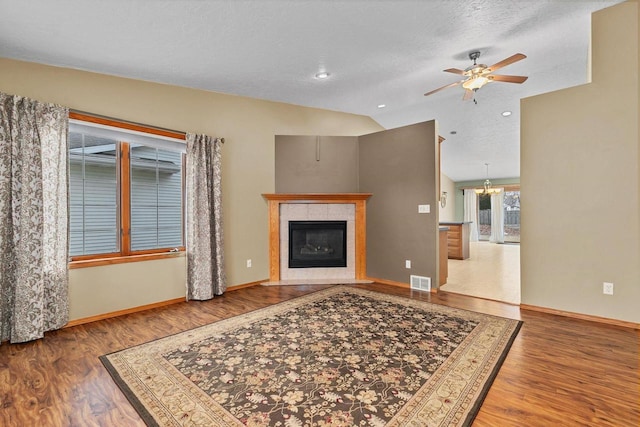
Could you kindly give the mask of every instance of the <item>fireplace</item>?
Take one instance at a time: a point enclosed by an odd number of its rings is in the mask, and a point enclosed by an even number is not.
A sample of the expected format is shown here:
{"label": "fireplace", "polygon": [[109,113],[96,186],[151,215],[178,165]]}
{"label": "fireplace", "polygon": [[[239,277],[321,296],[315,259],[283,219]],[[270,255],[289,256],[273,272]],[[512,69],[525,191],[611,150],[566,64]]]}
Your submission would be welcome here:
{"label": "fireplace", "polygon": [[[268,200],[269,220],[269,253],[270,257],[269,270],[269,281],[262,284],[270,285],[307,284],[372,283],[366,279],[366,201],[372,195],[368,193],[277,193],[262,195]],[[290,239],[289,222],[332,222],[335,221],[346,222],[345,238],[347,247],[343,252],[347,266],[339,267],[320,267],[302,268],[289,266]],[[313,254],[317,259],[319,254]]]}
{"label": "fireplace", "polygon": [[347,221],[289,221],[289,252],[288,263],[289,268],[343,267],[347,267]]}

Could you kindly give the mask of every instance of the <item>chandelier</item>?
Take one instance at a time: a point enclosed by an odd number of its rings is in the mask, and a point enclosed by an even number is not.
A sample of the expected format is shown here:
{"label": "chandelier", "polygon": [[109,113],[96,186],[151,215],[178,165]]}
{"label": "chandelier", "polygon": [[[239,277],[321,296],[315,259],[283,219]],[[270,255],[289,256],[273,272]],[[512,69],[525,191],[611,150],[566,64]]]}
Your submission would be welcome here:
{"label": "chandelier", "polygon": [[482,194],[484,195],[497,193],[501,192],[501,188],[492,188],[492,185],[490,180],[489,179],[489,163],[485,163],[486,169],[486,173],[487,177],[485,181],[484,180],[483,188],[481,189],[475,189],[476,194]]}

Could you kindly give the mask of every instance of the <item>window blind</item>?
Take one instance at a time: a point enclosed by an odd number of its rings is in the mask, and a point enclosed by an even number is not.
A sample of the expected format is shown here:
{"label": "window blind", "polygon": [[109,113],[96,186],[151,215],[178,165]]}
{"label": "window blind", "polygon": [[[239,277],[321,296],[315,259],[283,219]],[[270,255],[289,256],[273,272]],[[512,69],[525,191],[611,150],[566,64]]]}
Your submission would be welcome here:
{"label": "window blind", "polygon": [[186,153],[186,142],[185,140],[159,135],[155,135],[117,127],[94,123],[81,121],[74,119],[69,119],[69,131],[74,132],[92,135],[98,137],[120,141],[126,141],[132,144],[137,144],[160,149]]}

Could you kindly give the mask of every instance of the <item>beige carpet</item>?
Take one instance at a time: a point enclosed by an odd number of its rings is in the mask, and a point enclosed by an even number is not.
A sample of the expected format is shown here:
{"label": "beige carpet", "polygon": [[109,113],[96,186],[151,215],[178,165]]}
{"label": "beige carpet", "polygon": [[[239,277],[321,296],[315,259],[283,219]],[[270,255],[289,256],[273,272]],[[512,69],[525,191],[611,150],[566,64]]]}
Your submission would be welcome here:
{"label": "beige carpet", "polygon": [[395,426],[463,426],[471,424],[520,327],[521,322],[345,286],[336,286],[279,304],[101,357],[103,363],[147,425],[174,426]]}

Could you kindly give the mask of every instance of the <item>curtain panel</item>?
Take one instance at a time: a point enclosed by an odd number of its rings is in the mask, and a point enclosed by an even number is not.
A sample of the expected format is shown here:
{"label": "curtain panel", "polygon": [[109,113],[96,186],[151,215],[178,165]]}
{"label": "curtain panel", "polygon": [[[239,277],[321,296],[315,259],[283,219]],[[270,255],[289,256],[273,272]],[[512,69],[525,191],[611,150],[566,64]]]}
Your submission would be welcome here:
{"label": "curtain panel", "polygon": [[476,193],[474,189],[464,189],[464,205],[463,220],[466,222],[470,222],[469,227],[470,232],[469,241],[474,242],[478,241],[478,224],[477,201],[477,197]]}
{"label": "curtain panel", "polygon": [[44,332],[62,327],[68,320],[68,203],[67,194],[68,188],[67,145],[68,109],[58,105],[43,103],[27,98],[0,93],[0,337],[2,341],[23,342],[43,337]]}
{"label": "curtain panel", "polygon": [[186,173],[187,223],[187,239],[186,243],[187,257],[187,300],[207,300],[224,293],[226,289],[226,279],[224,268],[221,186],[221,157],[222,139],[199,134],[187,133],[186,137],[187,147]]}
{"label": "curtain panel", "polygon": [[500,192],[491,194],[491,229],[490,242],[497,243],[504,243],[504,189],[500,187]]}

